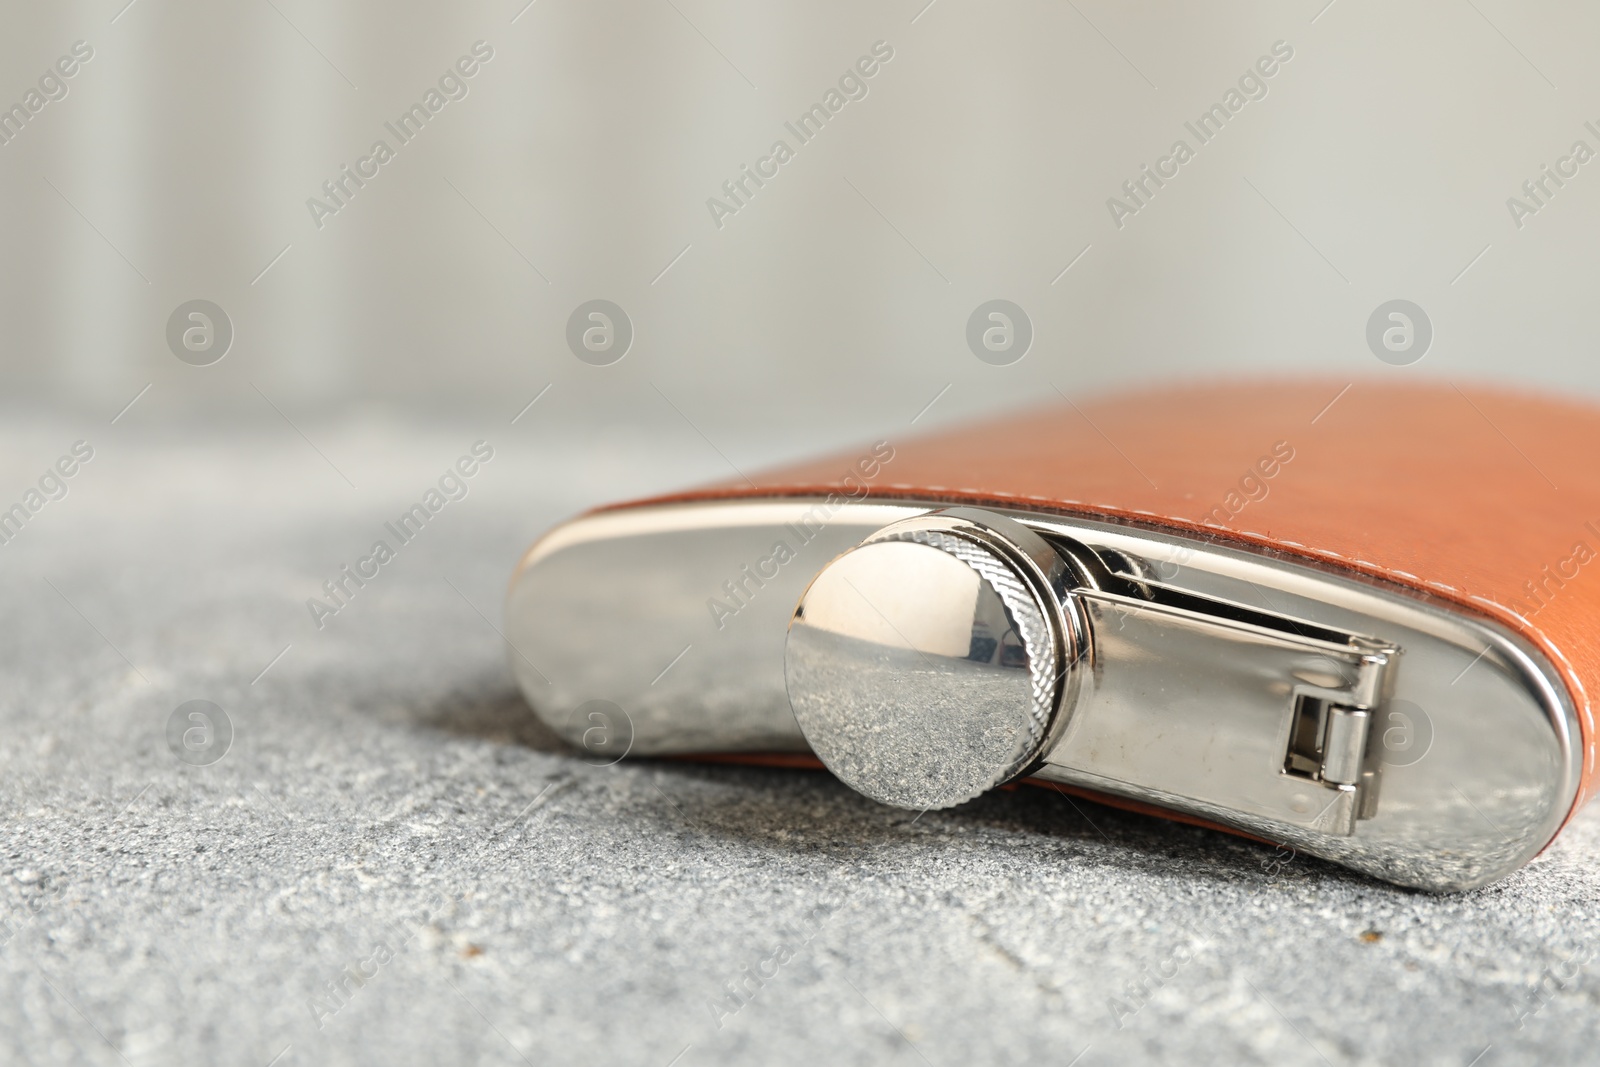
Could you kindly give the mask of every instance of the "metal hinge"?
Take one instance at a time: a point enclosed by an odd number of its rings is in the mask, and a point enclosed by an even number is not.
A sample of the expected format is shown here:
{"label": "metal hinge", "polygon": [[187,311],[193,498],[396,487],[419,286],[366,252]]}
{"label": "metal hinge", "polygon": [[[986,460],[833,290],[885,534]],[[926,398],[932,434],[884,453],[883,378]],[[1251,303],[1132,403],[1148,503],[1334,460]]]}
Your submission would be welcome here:
{"label": "metal hinge", "polygon": [[1076,589],[1072,595],[1086,611],[1094,634],[1093,685],[1081,694],[1059,741],[1051,746],[1044,775],[1238,822],[1279,823],[1336,836],[1353,835],[1357,821],[1377,813],[1380,762],[1374,753],[1372,721],[1392,683],[1399,648],[1375,639],[1171,587],[1138,576],[1121,589]]}

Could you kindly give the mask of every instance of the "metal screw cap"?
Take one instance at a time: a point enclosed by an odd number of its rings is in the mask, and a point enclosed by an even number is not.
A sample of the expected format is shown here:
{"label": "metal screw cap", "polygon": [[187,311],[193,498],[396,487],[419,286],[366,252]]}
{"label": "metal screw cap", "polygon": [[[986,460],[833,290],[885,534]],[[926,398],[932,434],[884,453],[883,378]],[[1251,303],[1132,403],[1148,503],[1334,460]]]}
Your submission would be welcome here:
{"label": "metal screw cap", "polygon": [[892,525],[830,563],[805,591],[790,625],[786,649],[786,677],[791,707],[808,742],[825,765],[846,784],[881,803],[918,810],[954,806],[1016,777],[1036,759],[1061,702],[1065,661],[1061,611],[1050,586],[1062,561],[1037,535],[1000,516],[962,510],[940,513]]}

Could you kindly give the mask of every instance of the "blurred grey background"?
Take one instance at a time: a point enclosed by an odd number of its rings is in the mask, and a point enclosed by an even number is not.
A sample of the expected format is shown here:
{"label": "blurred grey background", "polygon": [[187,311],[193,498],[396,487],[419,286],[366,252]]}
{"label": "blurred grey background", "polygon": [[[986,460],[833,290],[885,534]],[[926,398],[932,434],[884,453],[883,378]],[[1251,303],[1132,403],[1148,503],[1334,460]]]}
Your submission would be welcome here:
{"label": "blurred grey background", "polygon": [[[621,407],[673,424],[653,382],[714,438],[749,425],[871,424],[912,416],[949,383],[929,423],[1044,395],[1231,373],[1405,374],[1504,380],[1565,392],[1599,391],[1586,303],[1600,200],[1586,166],[1518,229],[1505,201],[1560,158],[1600,115],[1600,77],[1588,60],[1600,13],[1585,5],[1442,0],[1395,6],[1349,0],[1192,6],[1006,2],[741,4],[694,1],[422,4],[116,0],[11,7],[0,49],[0,99],[16,101],[80,39],[94,56],[0,153],[8,404],[61,404],[111,416],[147,383],[142,418],[273,417],[250,382],[295,416],[384,404],[411,413],[515,411],[547,383],[563,413],[593,424]],[[1253,99],[1135,216],[1115,226],[1106,202],[1163,154],[1279,40],[1294,51]],[[576,361],[563,343],[568,314],[593,297],[616,301],[632,318],[638,337],[624,361],[603,370]],[[1368,313],[1391,298],[1411,299],[1431,315],[1437,339],[1421,364],[1390,371],[1362,341]],[[1034,350],[1011,368],[980,364],[963,341],[967,314],[991,297],[1016,301],[1035,323]],[[227,359],[203,370],[175,362],[163,339],[169,313],[197,297],[222,306],[237,332]],[[803,147],[785,130],[880,40],[894,51],[866,88]],[[494,57],[403,147],[385,129],[481,39]],[[319,228],[306,202],[383,137],[397,156]],[[706,202],[784,137],[796,157],[719,228]]]}
{"label": "blurred grey background", "polygon": [[[1600,165],[1572,147],[1600,150],[1599,8],[1486,0],[1202,4],[513,0],[491,4],[150,0],[32,4],[9,0],[0,34],[0,510],[20,500],[80,440],[94,455],[0,552],[0,1062],[30,1063],[954,1063],[995,1062],[1545,1063],[1596,1060],[1600,812],[1591,811],[1525,872],[1476,893],[1430,898],[1218,835],[1024,790],[910,821],[816,774],[641,762],[591,768],[533,723],[512,684],[496,629],[505,578],[530,539],[574,511],[864,439],[899,436],[1015,405],[1238,374],[1484,380],[1575,396],[1600,395],[1592,325]],[[305,604],[477,440],[495,448],[470,490],[321,629]],[[170,716],[196,698],[224,707],[236,732],[224,759],[188,767],[168,749]],[[995,366],[968,347],[968,318],[997,298],[1023,309],[1034,335],[1025,357]],[[1368,319],[1391,299],[1420,306],[1434,333],[1425,355],[1391,366],[1367,344]],[[567,339],[573,312],[594,299],[622,308],[634,336],[621,360],[581,359]],[[706,1008],[777,946],[797,960],[732,1020]],[[387,938],[400,947],[331,1019],[314,1008]],[[725,190],[783,139],[794,155],[733,203]],[[838,111],[805,143],[790,129],[833,89]],[[1190,128],[1233,90],[1239,105],[1206,143]],[[225,353],[168,339],[176,326],[232,334]],[[427,122],[403,139],[389,128],[420,103]],[[200,299],[221,310],[203,325],[180,309]],[[1162,164],[1181,138],[1194,158]]]}

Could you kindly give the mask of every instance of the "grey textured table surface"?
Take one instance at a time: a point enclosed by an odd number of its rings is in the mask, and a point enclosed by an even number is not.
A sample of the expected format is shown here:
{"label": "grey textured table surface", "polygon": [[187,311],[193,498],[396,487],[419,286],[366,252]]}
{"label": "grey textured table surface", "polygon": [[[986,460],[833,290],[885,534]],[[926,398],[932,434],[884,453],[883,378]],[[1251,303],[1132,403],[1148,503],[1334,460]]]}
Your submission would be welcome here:
{"label": "grey textured table surface", "polygon": [[[661,442],[596,427],[586,437],[537,425],[414,429],[374,419],[306,430],[326,460],[286,426],[179,432],[128,420],[12,419],[0,433],[0,493],[8,507],[74,439],[92,440],[96,457],[0,553],[5,610],[0,710],[0,1062],[104,1064],[444,1064],[979,1063],[1563,1063],[1599,1061],[1600,811],[1590,810],[1535,864],[1495,886],[1459,896],[1421,895],[1225,836],[1023,789],[918,818],[865,801],[822,774],[627,760],[610,769],[586,765],[534,723],[512,686],[494,627],[508,570],[531,536],[583,504],[723,473],[698,438]],[[304,602],[480,436],[498,447],[470,488],[321,631]],[[216,701],[236,728],[228,755],[207,767],[180,764],[164,735],[172,710],[190,698]]]}

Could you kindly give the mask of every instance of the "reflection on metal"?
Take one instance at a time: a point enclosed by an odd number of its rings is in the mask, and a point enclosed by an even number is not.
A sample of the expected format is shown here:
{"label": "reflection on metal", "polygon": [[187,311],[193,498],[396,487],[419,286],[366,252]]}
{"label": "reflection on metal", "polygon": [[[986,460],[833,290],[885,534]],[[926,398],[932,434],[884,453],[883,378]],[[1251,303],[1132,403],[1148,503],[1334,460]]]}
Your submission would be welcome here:
{"label": "reflection on metal", "polygon": [[[1214,820],[1402,884],[1442,890],[1482,884],[1523,864],[1555,834],[1575,794],[1579,756],[1574,712],[1554,670],[1529,644],[1489,623],[1397,588],[1276,557],[1134,526],[1035,514],[860,502],[841,509],[825,524],[797,523],[818,501],[770,500],[659,506],[600,513],[562,526],[532,548],[514,576],[506,609],[511,663],[535,711],[560,733],[572,710],[590,699],[613,700],[631,719],[633,754],[814,751],[847,783],[877,800],[919,809],[952,805],[1022,775],[1076,785]],[[1425,757],[1384,759],[1389,707],[1423,709],[1432,729]]]}
{"label": "reflection on metal", "polygon": [[[1398,650],[1361,636],[1325,634],[1312,624],[1265,613],[1247,622],[1101,592],[1071,594],[1087,604],[1095,637],[1094,687],[1076,707],[1061,743],[1045,754],[1038,776],[1087,785],[1110,778],[1123,784],[1119,791],[1153,789],[1294,826],[1337,835],[1353,834],[1358,814],[1376,808],[1378,753],[1367,749],[1365,730],[1353,737],[1347,727],[1351,713],[1364,716],[1377,702]],[[1310,760],[1291,769],[1295,727],[1308,707],[1324,708],[1324,714],[1310,716]]]}
{"label": "reflection on metal", "polygon": [[787,648],[787,686],[794,715],[813,750],[840,779],[875,800],[919,810],[952,806],[1015,778],[1036,761],[1067,692],[1075,693],[1083,672],[1077,669],[1087,632],[1081,618],[1064,624],[1061,603],[1068,575],[1064,561],[1042,537],[1001,516],[967,517],[953,512],[895,523],[825,567],[805,592],[790,627]]}

